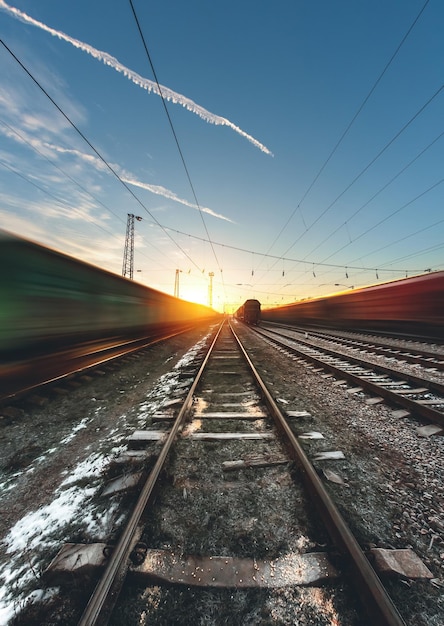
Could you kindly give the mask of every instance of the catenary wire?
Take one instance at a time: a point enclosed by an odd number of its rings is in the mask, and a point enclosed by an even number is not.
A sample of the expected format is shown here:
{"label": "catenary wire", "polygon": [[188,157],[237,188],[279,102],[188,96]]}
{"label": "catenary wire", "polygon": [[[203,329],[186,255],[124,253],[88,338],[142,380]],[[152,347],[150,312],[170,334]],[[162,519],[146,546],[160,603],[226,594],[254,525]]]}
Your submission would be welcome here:
{"label": "catenary wire", "polygon": [[[303,202],[321,175],[323,171],[337,150],[368,101],[401,48],[410,34],[428,4],[429,0],[426,1],[410,26],[387,63],[349,123],[330,153],[317,173],[296,207],[281,229],[279,233],[269,248],[267,252],[271,250],[286,228],[298,209],[300,209]],[[284,254],[286,254],[314,224],[313,222],[305,231],[296,241]],[[334,202],[341,197],[339,196]]]}
{"label": "catenary wire", "polygon": [[[38,184],[25,175],[9,165],[0,160],[0,165],[43,193],[55,200],[56,203],[62,206],[67,207],[72,211],[76,213],[85,219],[85,215],[82,215],[79,210],[74,207],[67,201],[61,198],[59,198],[51,192]],[[105,233],[117,240],[118,236],[113,232],[105,228],[91,217],[88,221]],[[161,251],[151,244],[150,244],[159,254]],[[148,260],[150,257],[142,253]],[[63,173],[63,171],[59,167],[58,169]],[[106,205],[102,205],[107,209]],[[72,178],[68,175],[67,175],[70,179]],[[121,220],[124,224],[123,220]]]}
{"label": "catenary wire", "polygon": [[[126,221],[124,220],[108,206],[95,196],[73,177],[69,173],[64,170],[15,129],[1,119],[0,121],[1,124],[8,128],[10,132],[14,133],[21,141],[25,143],[42,158],[44,159],[71,181],[80,189],[97,203],[110,213],[123,224],[126,225]],[[52,197],[59,202],[66,203],[73,211],[77,210],[63,200],[59,199],[47,190],[39,186],[33,181],[21,173],[8,166],[2,161],[2,165],[44,193]],[[114,238],[118,239],[117,235],[107,230],[95,221],[91,220],[93,224]],[[162,255],[163,253],[155,245],[148,241],[147,244]],[[141,252],[141,255],[151,260],[148,256]],[[144,235],[139,233],[143,240],[145,240]]]}
{"label": "catenary wire", "polygon": [[97,198],[80,183],[58,165],[34,145],[19,132],[8,124],[0,119],[0,123],[7,128],[18,137],[21,141],[25,143],[42,158],[44,159],[71,181],[80,189],[92,198],[96,203],[100,205],[116,217],[120,221],[125,225],[125,221],[109,207],[99,199]]}
{"label": "catenary wire", "polygon": [[166,103],[157,75],[143,32],[132,0],[129,0],[129,2],[138,30],[140,36],[154,77],[168,122],[178,151],[197,207],[209,242],[218,268],[222,277],[222,269],[220,264],[203,215],[195,190],[184,155],[182,150],[170,115]]}
{"label": "catenary wire", "polygon": [[197,269],[201,269],[188,254],[174,239],[131,189],[121,178],[112,166],[106,160],[68,116],[49,94],[39,82],[18,58],[1,38],[0,42],[3,46],[31,79],[51,102],[88,145],[104,164],[125,188],[142,208],[163,231],[166,235],[179,249]]}
{"label": "catenary wire", "polygon": [[[289,257],[283,257],[280,255],[276,255],[268,254],[220,242],[213,241],[213,245],[245,253],[249,255],[255,255],[277,260],[281,260],[294,263],[304,264],[311,267],[314,263],[311,261]],[[204,238],[194,235],[166,226],[165,228],[181,235],[207,243],[209,242]],[[315,265],[336,268],[344,268],[344,263],[339,264],[327,263],[317,263],[316,261]],[[372,267],[363,268],[362,266],[347,265],[351,269],[363,269],[374,272],[376,268]],[[403,273],[406,269],[396,269],[390,271]],[[411,269],[412,272],[419,272],[424,271],[421,269]]]}
{"label": "catenary wire", "polygon": [[[146,208],[128,186],[93,146],[86,137],[69,118],[26,68],[2,40],[0,42],[36,84],[51,101],[61,113],[97,155],[101,160],[121,183],[147,212],[153,220],[153,224],[159,226],[201,273],[201,270],[184,251],[182,247],[170,236],[169,231],[207,243],[209,243],[208,239],[190,234],[161,224]],[[235,250],[249,254],[274,259],[306,264],[311,266],[313,263],[317,266],[322,266],[339,268],[343,268],[345,264],[337,264],[307,261],[303,259],[296,259],[279,255],[273,255],[239,247],[219,242],[211,241],[212,245],[216,245],[225,248]],[[374,268],[364,268],[370,271],[374,271]],[[395,271],[404,272],[404,269],[400,270],[390,270]],[[355,269],[364,269],[361,267],[356,267]],[[422,270],[410,270],[419,272]],[[354,268],[351,264],[350,269]]]}
{"label": "catenary wire", "polygon": [[[403,126],[365,167],[359,172],[347,186],[330,204],[312,223],[309,227],[308,230],[314,226],[336,203],[357,181],[380,157],[413,122],[431,103],[442,91],[444,88],[444,82],[412,117]],[[305,233],[303,233],[292,245],[288,247],[284,254],[287,254],[298,242]]]}
{"label": "catenary wire", "polygon": [[402,206],[395,210],[375,224],[367,229],[351,241],[345,244],[340,248],[327,257],[328,260],[330,258],[347,247],[352,243],[354,243],[385,222],[395,215],[399,213],[407,207],[428,193],[436,188],[444,182],[444,177],[407,202],[402,205]]}
{"label": "catenary wire", "polygon": [[[9,49],[3,41],[1,42],[4,46],[36,83],[70,123],[84,139],[96,153],[99,157],[125,187],[136,199],[152,218],[157,226],[161,227],[166,234],[169,231],[173,231],[175,230],[162,225],[158,221],[148,210],[133,193],[113,169],[94,148],[86,138],[64,113],[45,91],[37,82]],[[286,258],[281,255],[278,256],[274,255],[267,255],[249,250],[244,250],[241,248],[236,248],[233,246],[228,246],[224,244],[216,244],[225,247],[246,251],[249,254],[256,254],[260,256],[268,256],[275,259],[288,260],[294,262],[305,262],[305,260],[298,260]],[[180,246],[168,235],[172,240],[192,263],[197,267],[196,265]],[[344,267],[344,264],[324,264],[333,267]],[[201,238],[196,238],[208,243],[208,240]],[[308,261],[309,266],[313,264],[313,261]],[[399,272],[404,270],[395,270]],[[320,263],[316,262],[316,266]],[[186,233],[181,233],[188,236]],[[373,271],[373,268],[368,268]],[[198,268],[200,272],[200,268]]]}
{"label": "catenary wire", "polygon": [[369,199],[354,212],[344,223],[340,225],[333,231],[321,242],[309,252],[307,256],[311,255],[339,231],[340,229],[354,218],[365,208],[379,195],[386,189],[403,173],[415,162],[443,136],[444,136],[444,131],[443,131],[400,170]]}

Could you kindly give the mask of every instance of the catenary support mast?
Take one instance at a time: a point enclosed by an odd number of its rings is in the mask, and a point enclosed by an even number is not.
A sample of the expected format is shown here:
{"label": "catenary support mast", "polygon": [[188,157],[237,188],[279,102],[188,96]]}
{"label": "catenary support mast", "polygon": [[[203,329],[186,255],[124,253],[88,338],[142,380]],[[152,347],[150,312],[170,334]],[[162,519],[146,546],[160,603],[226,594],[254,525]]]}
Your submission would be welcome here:
{"label": "catenary support mast", "polygon": [[210,278],[209,287],[209,306],[212,307],[213,303],[213,282],[214,272],[209,272],[209,280]]}
{"label": "catenary support mast", "polygon": [[134,220],[142,221],[142,218],[133,214],[128,214],[127,223],[125,242],[123,263],[122,270],[122,277],[128,277],[133,281],[134,265]]}

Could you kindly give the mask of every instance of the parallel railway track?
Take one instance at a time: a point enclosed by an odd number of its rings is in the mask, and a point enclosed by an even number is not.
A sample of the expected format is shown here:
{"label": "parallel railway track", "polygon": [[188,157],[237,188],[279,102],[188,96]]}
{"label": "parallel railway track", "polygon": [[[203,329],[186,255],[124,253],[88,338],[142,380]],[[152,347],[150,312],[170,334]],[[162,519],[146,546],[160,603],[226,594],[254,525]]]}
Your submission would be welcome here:
{"label": "parallel railway track", "polygon": [[[286,417],[282,413],[256,371],[252,362],[233,330],[224,325],[213,342],[176,415],[159,415],[158,420],[169,423],[165,442],[149,475],[140,492],[139,498],[109,559],[79,623],[82,626],[107,623],[127,574],[140,572],[144,565],[131,566],[131,558],[141,539],[149,539],[144,528],[144,521],[149,513],[159,480],[163,476],[166,462],[170,462],[171,453],[180,441],[185,442],[187,433],[194,441],[208,441],[219,436],[205,432],[193,432],[191,417],[207,424],[219,424],[219,430],[228,431],[229,425],[235,423],[242,434],[242,439],[274,439],[273,431],[277,429],[291,460],[295,462],[304,480],[309,498],[320,513],[330,538],[341,555],[340,561],[347,578],[356,586],[366,617],[362,622],[380,625],[400,625],[404,623],[369,562],[326,491],[316,471],[305,454]],[[193,572],[186,572],[186,565],[182,563],[182,584],[191,584]],[[247,584],[237,576],[232,583],[234,587],[241,588]],[[213,573],[212,581],[207,586],[217,586],[217,574]],[[232,401],[216,405],[217,397]],[[246,396],[249,401],[242,403],[238,398]],[[254,561],[259,572],[261,567]],[[253,392],[253,381],[257,391]]]}
{"label": "parallel railway track", "polygon": [[[365,391],[377,397],[383,398],[388,402],[403,408],[417,416],[444,427],[444,384],[432,381],[428,378],[402,372],[393,368],[372,362],[366,359],[361,351],[359,355],[345,354],[337,349],[319,346],[302,337],[283,335],[276,331],[270,331],[263,329],[257,329],[259,333],[274,345],[292,352],[295,357],[300,358],[329,372],[339,379],[350,383],[354,386],[356,391]],[[430,366],[430,362],[426,361],[426,365]],[[399,359],[405,359],[403,354]]]}
{"label": "parallel railway track", "polygon": [[364,352],[368,351],[370,353],[402,361],[408,363],[430,368],[440,372],[444,372],[444,350],[442,346],[428,343],[415,341],[409,342],[410,348],[401,347],[399,343],[406,343],[398,337],[398,341],[385,339],[381,336],[369,335],[364,335],[356,333],[347,333],[343,331],[318,331],[312,329],[308,331],[286,325],[264,324],[263,327],[272,330],[276,330],[280,328],[318,338],[324,341],[332,341],[338,346],[342,346]]}
{"label": "parallel railway track", "polygon": [[19,400],[37,389],[41,390],[54,384],[66,380],[75,375],[82,375],[95,368],[130,355],[189,330],[193,325],[187,324],[153,333],[145,337],[129,339],[116,338],[73,346],[57,353],[35,356],[25,355],[19,360],[4,366],[0,366],[0,406],[11,401]]}

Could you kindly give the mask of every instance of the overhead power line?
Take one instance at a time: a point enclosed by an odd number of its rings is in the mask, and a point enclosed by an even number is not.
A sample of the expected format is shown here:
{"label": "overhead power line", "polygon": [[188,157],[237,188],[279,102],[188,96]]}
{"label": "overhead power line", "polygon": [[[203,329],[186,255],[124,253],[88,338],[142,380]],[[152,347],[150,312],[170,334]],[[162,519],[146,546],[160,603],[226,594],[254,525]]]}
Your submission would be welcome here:
{"label": "overhead power line", "polygon": [[[413,122],[431,103],[441,92],[444,88],[444,82],[434,93],[398,132],[390,140],[378,153],[354,178],[347,186],[330,204],[312,223],[307,230],[310,230],[336,203],[357,181],[380,157]],[[283,253],[285,254],[290,251],[307,231],[306,231]]]}
{"label": "overhead power line", "polygon": [[[330,258],[342,250],[347,247],[352,243],[354,243],[385,222],[422,197],[440,185],[444,182],[444,177],[420,193],[397,209],[393,211],[388,215],[383,218],[378,222],[364,231],[352,240],[344,245],[326,258]],[[416,232],[421,232],[422,229]]]}
{"label": "overhead power line", "polygon": [[184,155],[179,142],[172,120],[167,107],[165,98],[154,67],[143,32],[132,0],[129,0],[130,5],[147,57],[160,95],[165,113],[174,138],[175,143],[180,156],[196,205],[199,211],[200,216],[217,265],[221,273],[222,270],[213,245],[197,196],[191,178],[185,159]]}
{"label": "overhead power line", "polygon": [[[437,137],[424,148],[400,170],[386,183],[376,192],[362,205],[343,223],[325,237],[323,241],[319,243],[316,247],[311,250],[310,255],[318,249],[339,231],[343,227],[360,213],[365,208],[379,195],[386,189],[403,173],[415,162],[444,135],[444,130]],[[328,257],[329,258],[341,250],[341,248]]]}
{"label": "overhead power line", "polygon": [[[335,145],[310,184],[290,216],[285,223],[269,248],[267,252],[271,250],[286,228],[314,186],[327,165],[339,147],[370,98],[386,72],[413,29],[428,4],[430,0],[426,1],[401,40],[397,47],[361,104]],[[284,253],[285,256],[298,242],[325,214],[337,201],[357,180],[372,164],[390,144],[388,144],[377,156],[327,208],[309,227],[305,226],[305,230],[296,240]],[[396,139],[397,136],[390,142],[391,143]]]}
{"label": "overhead power line", "polygon": [[61,114],[93,151],[115,177],[130,194],[143,209],[162,230],[165,234],[174,244],[189,260],[197,269],[200,269],[193,259],[187,253],[174,239],[131,189],[88,139],[85,135],[54,100],[45,89],[1,38],[0,42],[3,46],[14,59],[31,79],[57,109]]}
{"label": "overhead power line", "polygon": [[[283,257],[280,255],[274,255],[260,252],[224,243],[218,242],[213,240],[214,245],[248,254],[249,256],[253,255],[294,263],[300,263],[309,266],[339,268],[343,268],[345,267],[344,263],[340,264],[336,264],[324,262],[315,262],[302,259],[297,259],[290,257]],[[204,238],[194,235],[169,227],[164,227],[178,234],[207,243],[209,242]],[[353,269],[366,270],[374,272],[376,268],[372,267],[355,266],[347,264],[348,268]],[[405,268],[401,269],[392,269],[391,272],[405,273]],[[411,269],[408,271],[420,273],[425,270],[422,269]],[[273,268],[269,268],[269,271]]]}

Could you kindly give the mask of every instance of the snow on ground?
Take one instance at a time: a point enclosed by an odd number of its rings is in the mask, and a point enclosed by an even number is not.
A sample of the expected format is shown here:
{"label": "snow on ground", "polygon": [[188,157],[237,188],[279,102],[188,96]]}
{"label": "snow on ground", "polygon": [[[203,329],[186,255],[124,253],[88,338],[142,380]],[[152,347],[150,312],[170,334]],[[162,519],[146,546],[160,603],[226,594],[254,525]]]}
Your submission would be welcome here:
{"label": "snow on ground", "polygon": [[[5,624],[14,616],[17,607],[29,600],[24,589],[33,580],[38,581],[42,558],[49,553],[54,553],[60,546],[63,541],[64,529],[75,521],[81,520],[86,532],[92,536],[102,536],[108,534],[116,505],[112,505],[106,516],[94,516],[94,506],[91,502],[91,498],[101,487],[100,474],[108,459],[100,454],[92,454],[75,468],[54,492],[54,498],[49,504],[27,514],[11,528],[3,543],[4,551],[9,557],[9,562],[3,564],[0,569],[0,579],[4,585],[0,588],[0,623]],[[88,487],[76,485],[81,482],[88,478]]]}
{"label": "snow on ground", "polygon": [[[106,510],[97,508],[97,496],[103,485],[102,475],[105,467],[124,447],[122,443],[129,427],[126,414],[122,414],[114,427],[109,431],[106,440],[100,443],[100,448],[106,452],[93,452],[73,468],[62,471],[60,478],[65,477],[54,490],[52,501],[36,510],[31,510],[11,528],[2,543],[2,552],[8,556],[8,561],[0,564],[0,624],[7,624],[27,603],[44,600],[58,591],[53,589],[45,590],[35,588],[39,583],[41,571],[49,553],[54,555],[66,540],[71,528],[79,529],[92,540],[101,540],[110,534],[117,514],[118,502],[109,502]],[[185,353],[170,372],[160,377],[148,397],[138,408],[138,421],[155,412],[175,391],[181,370],[191,363],[207,341],[205,337]],[[57,447],[53,447],[38,457],[25,470],[15,473],[3,486],[8,489],[13,488],[23,472],[32,473],[49,456],[61,452],[60,448],[68,445],[92,421],[90,417],[85,417],[71,429],[70,433],[62,439]],[[95,408],[96,417],[102,407]],[[97,442],[93,445],[97,451]]]}

